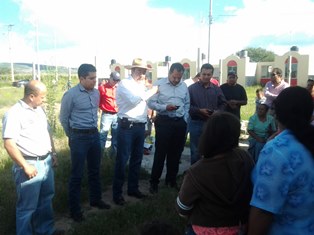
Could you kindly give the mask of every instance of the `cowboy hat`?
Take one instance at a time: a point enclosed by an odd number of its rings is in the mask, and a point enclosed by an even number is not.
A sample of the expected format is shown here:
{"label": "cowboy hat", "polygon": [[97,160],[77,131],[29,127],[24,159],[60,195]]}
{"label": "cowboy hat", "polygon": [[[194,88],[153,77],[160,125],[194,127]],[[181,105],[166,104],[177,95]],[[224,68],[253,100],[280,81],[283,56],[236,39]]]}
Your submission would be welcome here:
{"label": "cowboy hat", "polygon": [[132,61],[132,65],[128,65],[124,67],[127,69],[138,68],[143,68],[149,70],[152,68],[148,67],[147,63],[145,62],[140,58],[136,58]]}

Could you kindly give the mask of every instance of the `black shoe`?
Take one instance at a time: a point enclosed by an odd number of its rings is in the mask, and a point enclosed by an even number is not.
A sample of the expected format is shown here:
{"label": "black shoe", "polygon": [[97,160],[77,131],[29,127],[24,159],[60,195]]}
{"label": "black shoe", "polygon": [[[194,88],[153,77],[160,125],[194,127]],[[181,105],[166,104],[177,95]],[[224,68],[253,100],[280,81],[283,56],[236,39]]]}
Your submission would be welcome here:
{"label": "black shoe", "polygon": [[140,199],[147,197],[147,196],[139,191],[134,191],[136,192],[128,192],[128,196],[134,197]]}
{"label": "black shoe", "polygon": [[80,223],[85,220],[85,219],[82,212],[78,212],[80,213],[71,213],[70,216],[75,222]]}
{"label": "black shoe", "polygon": [[54,235],[65,235],[65,233],[66,235],[65,230],[61,229],[57,229],[51,234]]}
{"label": "black shoe", "polygon": [[179,191],[180,189],[177,184],[178,183],[174,182],[172,183],[166,183],[167,188],[168,187],[176,190]]}
{"label": "black shoe", "polygon": [[99,209],[110,209],[111,207],[110,205],[105,203],[105,202],[101,200],[97,202],[90,203],[90,206],[95,207],[97,207]]}
{"label": "black shoe", "polygon": [[158,193],[158,185],[156,184],[151,184],[149,190],[149,191],[151,194],[155,194]]}
{"label": "black shoe", "polygon": [[126,202],[124,198],[121,196],[115,199],[113,199],[114,203],[117,205],[123,206]]}

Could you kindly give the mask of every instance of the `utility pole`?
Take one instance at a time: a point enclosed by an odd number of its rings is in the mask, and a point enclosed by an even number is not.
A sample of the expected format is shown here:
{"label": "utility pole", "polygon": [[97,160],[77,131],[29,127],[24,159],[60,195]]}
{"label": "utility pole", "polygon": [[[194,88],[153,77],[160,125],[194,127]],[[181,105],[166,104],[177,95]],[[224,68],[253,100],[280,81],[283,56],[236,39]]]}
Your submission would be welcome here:
{"label": "utility pole", "polygon": [[9,55],[10,59],[11,71],[11,79],[13,83],[15,79],[14,78],[14,72],[13,57],[12,53],[11,38],[11,34],[12,28],[14,25],[12,24],[6,25],[8,26],[8,30],[9,46]]}
{"label": "utility pole", "polygon": [[41,79],[41,73],[40,68],[39,57],[38,53],[39,55],[39,44],[38,29],[38,22],[36,22],[36,50],[37,66],[37,74],[36,79],[40,81]]}
{"label": "utility pole", "polygon": [[208,63],[210,63],[210,52],[211,36],[211,32],[212,16],[212,0],[210,0],[209,3],[209,21],[208,36]]}
{"label": "utility pole", "polygon": [[55,60],[55,81],[58,82],[58,67],[57,52],[57,45],[56,32],[54,32],[54,44]]}

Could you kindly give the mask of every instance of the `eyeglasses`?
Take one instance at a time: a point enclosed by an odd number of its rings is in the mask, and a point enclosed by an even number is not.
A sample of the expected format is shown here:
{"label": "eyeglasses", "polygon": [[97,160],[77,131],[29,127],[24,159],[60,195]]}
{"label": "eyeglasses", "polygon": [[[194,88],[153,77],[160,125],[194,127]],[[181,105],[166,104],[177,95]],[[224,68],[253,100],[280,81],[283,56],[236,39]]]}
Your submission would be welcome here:
{"label": "eyeglasses", "polygon": [[147,69],[141,68],[135,68],[135,71],[142,75],[145,75],[147,71]]}
{"label": "eyeglasses", "polygon": [[276,73],[272,73],[271,76],[275,76],[279,74]]}

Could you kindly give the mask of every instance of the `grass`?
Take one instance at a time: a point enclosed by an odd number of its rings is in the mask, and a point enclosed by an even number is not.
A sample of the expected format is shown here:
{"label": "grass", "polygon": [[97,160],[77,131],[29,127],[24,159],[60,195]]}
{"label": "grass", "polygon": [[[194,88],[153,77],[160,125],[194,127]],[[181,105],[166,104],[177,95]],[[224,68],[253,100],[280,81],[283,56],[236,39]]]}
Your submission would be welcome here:
{"label": "grass", "polygon": [[141,228],[148,221],[158,220],[171,221],[172,224],[180,229],[183,235],[185,224],[185,220],[179,217],[176,212],[174,206],[177,193],[175,190],[163,189],[159,191],[158,195],[133,204],[128,205],[114,210],[102,212],[91,218],[89,218],[87,222],[73,229],[72,234],[81,235],[89,234],[108,235],[108,234],[113,235],[125,234],[132,235],[138,235]]}
{"label": "grass", "polygon": [[[160,219],[170,221],[183,233],[186,221],[178,216],[175,210],[174,205],[177,192],[165,188],[161,188],[158,194],[143,201],[116,209],[98,213],[91,217],[85,222],[80,225],[76,225],[68,234],[98,234],[115,235],[126,234],[131,235],[139,234],[139,230],[145,222]],[[15,228],[15,203],[16,199],[15,192],[15,187],[11,170],[12,162],[3,147],[0,150],[0,234],[14,234]],[[55,143],[59,158],[59,165],[55,170],[55,186],[54,209],[57,214],[68,214],[67,197],[67,188],[70,171],[70,158],[68,142],[61,127],[59,122],[57,121],[54,137]],[[0,82],[0,120],[7,109],[23,96],[23,88],[13,88],[10,83],[4,84]],[[104,191],[112,182],[114,161],[107,156],[103,158],[101,169],[102,187]],[[241,114],[242,120],[247,120],[255,112],[255,91],[258,87],[246,87],[248,98],[248,104],[241,107]],[[63,93],[63,88],[67,80],[63,79],[59,83],[55,90],[55,106],[58,107]],[[84,177],[82,185],[82,201],[87,201],[88,195],[88,188],[87,179]],[[147,179],[148,175],[144,170],[141,173],[143,179]],[[0,137],[0,145],[3,146],[3,141]],[[2,121],[0,124],[0,131],[2,131]],[[55,115],[59,114],[57,108]]]}
{"label": "grass", "polygon": [[241,106],[241,119],[244,120],[249,120],[249,118],[255,111],[255,105],[256,89],[261,87],[257,86],[252,86],[250,87],[245,87],[245,88],[247,95],[248,100],[247,105],[243,106]]}

